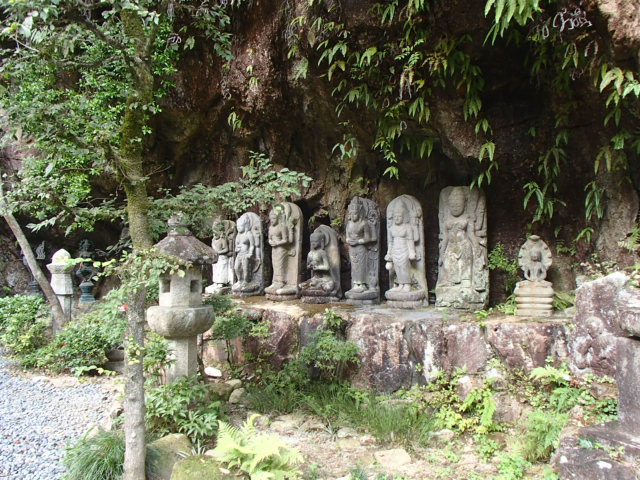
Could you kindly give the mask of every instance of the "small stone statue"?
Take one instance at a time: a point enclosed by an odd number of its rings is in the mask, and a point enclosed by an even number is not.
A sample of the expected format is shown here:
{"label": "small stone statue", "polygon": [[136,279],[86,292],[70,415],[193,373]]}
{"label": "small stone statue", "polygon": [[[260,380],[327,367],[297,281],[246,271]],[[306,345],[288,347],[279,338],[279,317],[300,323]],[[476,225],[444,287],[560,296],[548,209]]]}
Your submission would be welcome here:
{"label": "small stone statue", "polygon": [[94,285],[92,278],[98,273],[98,269],[93,266],[91,259],[94,254],[94,243],[87,239],[84,239],[79,242],[79,258],[86,259],[79,264],[75,274],[80,280],[79,287],[82,293],[78,303],[84,304],[96,302],[96,300],[92,292]]}
{"label": "small stone statue", "polygon": [[388,249],[385,258],[386,268],[389,272],[391,289],[384,293],[390,306],[405,308],[413,308],[423,305],[428,291],[425,273],[425,248],[422,213],[421,206],[415,198],[409,195],[403,195],[392,200],[387,208],[387,227]]}
{"label": "small stone statue", "polygon": [[379,303],[380,295],[378,278],[379,272],[379,239],[380,221],[379,214],[376,204],[371,200],[355,197],[348,206],[346,228],[346,241],[349,246],[349,255],[351,266],[351,289],[345,293],[349,303],[362,304],[372,304]]}
{"label": "small stone statue", "polygon": [[[31,279],[29,282],[27,295],[40,297],[44,299],[44,295],[33,273],[30,269],[27,261],[25,256],[22,254],[22,261],[24,265],[29,271],[31,275]],[[39,243],[34,252],[34,254],[37,264],[41,267],[43,266],[48,256],[48,252],[50,249],[48,244],[45,240]]]}
{"label": "small stone statue", "polygon": [[269,214],[270,224],[268,231],[268,241],[272,248],[273,281],[271,285],[265,289],[266,297],[271,300],[280,301],[292,300],[298,297],[298,286],[300,279],[302,241],[302,213],[297,205],[287,202],[275,205]]}
{"label": "small stone statue", "polygon": [[234,269],[236,280],[232,287],[233,294],[237,296],[246,296],[261,295],[264,291],[263,268],[263,256],[264,254],[262,232],[262,225],[259,217],[256,213],[246,212],[236,221],[237,229],[237,234],[235,242],[235,255]]}
{"label": "small stone statue", "polygon": [[321,225],[310,235],[310,251],[307,257],[307,267],[311,272],[311,278],[299,285],[302,303],[329,303],[338,301],[342,295],[340,281],[340,258],[337,234],[331,228],[325,225]]}
{"label": "small stone statue", "polygon": [[552,265],[552,255],[546,243],[537,235],[531,235],[521,248],[518,257],[518,262],[524,274],[526,280],[517,283],[515,290],[518,316],[548,317],[552,315],[554,292],[552,283],[545,280],[548,268]]}
{"label": "small stone statue", "polygon": [[233,260],[234,254],[234,245],[236,233],[236,227],[235,222],[228,220],[216,219],[213,223],[213,231],[212,248],[218,256],[218,261],[212,265],[213,278],[213,284],[205,288],[205,292],[215,294],[226,294],[230,292],[234,279],[234,264]]}
{"label": "small stone statue", "polygon": [[441,191],[439,201],[439,223],[440,233],[438,278],[435,291],[436,295],[436,306],[468,310],[483,309],[487,305],[489,282],[487,264],[486,221],[486,208],[484,195],[482,191],[463,186],[446,187]]}

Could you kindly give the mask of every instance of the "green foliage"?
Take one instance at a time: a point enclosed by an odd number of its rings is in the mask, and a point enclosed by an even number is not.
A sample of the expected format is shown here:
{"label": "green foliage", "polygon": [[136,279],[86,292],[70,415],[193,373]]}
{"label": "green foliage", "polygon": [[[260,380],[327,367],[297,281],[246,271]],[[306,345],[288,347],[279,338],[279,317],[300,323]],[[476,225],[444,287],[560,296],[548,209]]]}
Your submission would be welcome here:
{"label": "green foliage", "polygon": [[97,320],[89,314],[87,318],[80,318],[65,325],[62,331],[46,346],[30,357],[33,366],[50,369],[55,372],[61,372],[66,370],[75,371],[80,368],[83,372],[90,371],[87,367],[97,368],[104,365],[107,361],[106,355],[109,350],[121,345],[126,322],[122,314],[115,323]]}
{"label": "green foliage", "polygon": [[[399,174],[399,160],[404,157],[424,160],[430,157],[437,140],[431,122],[431,102],[436,93],[449,88],[459,92],[461,112],[466,121],[472,122],[477,135],[491,135],[489,121],[481,115],[484,82],[480,68],[474,63],[466,47],[472,40],[470,35],[434,37],[431,27],[425,19],[429,16],[429,1],[395,1],[375,3],[369,12],[371,23],[378,23],[388,32],[395,32],[372,44],[371,38],[364,38],[347,27],[339,4],[313,4],[304,15],[297,16],[290,23],[288,38],[290,48],[288,56],[293,63],[294,71],[304,64],[304,76],[309,68],[309,57],[318,56],[318,66],[322,67],[326,77],[333,85],[332,95],[339,101],[336,110],[339,117],[346,110],[361,111],[372,118],[376,125],[373,146],[389,162],[384,175],[397,178]],[[487,138],[479,154],[479,162],[485,160],[483,174],[475,181],[478,185],[491,181],[491,174],[497,167],[494,142]],[[344,160],[359,155],[355,140],[348,132],[334,148]],[[305,36],[314,51],[302,52]],[[425,178],[431,177],[429,169]]]}
{"label": "green foliage", "polygon": [[[80,437],[73,445],[66,448],[66,454],[62,462],[68,470],[62,479],[66,480],[118,480],[122,477],[125,451],[125,441],[123,432],[119,430],[105,431],[100,429],[97,433]],[[159,451],[149,446],[147,452],[146,464],[147,476],[151,477],[155,471],[155,466],[159,459]]]}
{"label": "green foliage", "polygon": [[512,293],[518,278],[519,269],[517,261],[513,258],[509,258],[506,253],[504,245],[502,243],[498,243],[488,252],[488,266],[490,270],[495,270],[505,273],[504,289],[508,293]]}
{"label": "green foliage", "polygon": [[145,347],[143,363],[145,376],[152,382],[159,383],[164,373],[170,362],[169,358],[170,350],[168,342],[164,337],[152,331],[147,331],[146,336]]}
{"label": "green foliage", "polygon": [[297,480],[302,474],[297,465],[302,462],[302,457],[296,450],[289,447],[277,435],[259,435],[253,424],[258,415],[252,415],[239,429],[224,422],[220,421],[216,448],[214,450],[214,456],[221,462],[227,465],[230,470],[248,475],[251,480],[263,480],[269,478],[276,480]]}
{"label": "green foliage", "polygon": [[20,359],[26,358],[46,343],[48,330],[47,321],[48,310],[41,298],[31,296],[17,295],[16,296],[0,298],[0,342]]}
{"label": "green foliage", "polygon": [[[76,4],[41,0],[22,2],[4,0],[1,4],[3,12],[1,30],[4,52],[0,66],[4,82],[0,94],[0,105],[7,118],[10,135],[38,153],[27,157],[11,194],[14,210],[28,213],[38,220],[33,229],[61,223],[75,229],[91,230],[97,220],[117,220],[126,217],[120,196],[91,199],[92,180],[107,173],[123,181],[122,159],[127,157],[130,139],[137,146],[143,144],[152,130],[152,118],[161,110],[158,102],[169,91],[181,51],[193,48],[196,38],[206,40],[216,55],[227,61],[232,59],[229,8],[217,4],[180,2],[167,4],[142,1],[110,2],[99,7],[91,6],[79,16]],[[132,133],[131,124],[123,125],[126,114],[136,116],[141,131]],[[125,28],[125,24],[139,26],[136,32]],[[140,49],[145,50],[144,59],[138,56]]]}
{"label": "green foliage", "polygon": [[345,339],[346,322],[331,309],[327,309],[324,314],[322,326],[311,337],[311,342],[301,349],[299,357],[300,361],[319,370],[323,379],[329,383],[339,382],[343,377],[348,367],[356,365],[360,362],[359,354],[361,350],[356,343]]}
{"label": "green foliage", "polygon": [[503,453],[499,455],[498,470],[500,474],[495,480],[519,480],[525,478],[526,470],[531,464],[519,455],[512,453]]}
{"label": "green foliage", "polygon": [[436,428],[452,430],[461,433],[472,431],[482,434],[502,428],[492,420],[496,407],[493,395],[492,383],[488,381],[483,386],[475,388],[469,392],[466,398],[462,400],[457,392],[458,381],[465,372],[458,370],[449,376],[441,371],[437,372],[431,383],[421,387],[415,386],[404,394],[407,399],[419,405],[419,412],[427,412],[432,415],[435,421]]}
{"label": "green foliage", "polygon": [[547,461],[554,450],[558,447],[559,437],[562,430],[569,419],[569,414],[537,410],[530,413],[527,419],[525,434],[523,439],[523,443],[519,452],[527,461],[536,462]]}
{"label": "green foliage", "polygon": [[146,393],[146,420],[149,431],[159,436],[163,436],[172,433],[182,433],[186,435],[197,445],[202,445],[212,438],[217,432],[220,409],[220,402],[211,400],[209,390],[206,385],[199,383],[198,379],[193,377],[187,377],[167,385],[157,385],[148,389]]}
{"label": "green foliage", "polygon": [[553,306],[554,309],[560,311],[565,310],[575,305],[575,294],[570,292],[565,292],[559,291],[554,293]]}
{"label": "green foliage", "polygon": [[274,170],[270,158],[261,153],[250,152],[247,166],[242,167],[242,177],[237,181],[214,186],[199,184],[181,188],[180,192],[175,195],[167,191],[162,192],[162,197],[154,201],[151,214],[154,220],[153,229],[157,235],[166,231],[166,221],[173,212],[182,212],[188,224],[193,225],[194,233],[205,236],[211,236],[210,218],[221,215],[235,217],[255,206],[264,209],[279,201],[284,201],[301,194],[301,189],[309,186],[312,179],[305,174],[284,168],[278,171]]}
{"label": "green foliage", "polygon": [[566,366],[557,367],[547,365],[543,367],[537,367],[532,370],[530,378],[536,381],[536,392],[530,400],[531,404],[548,412],[567,413],[575,406],[581,406],[587,415],[599,421],[604,421],[612,419],[617,415],[617,404],[615,398],[609,398],[597,399],[589,387],[597,381],[604,383],[611,381],[605,378],[598,379],[589,377],[582,381],[577,380],[571,376]]}

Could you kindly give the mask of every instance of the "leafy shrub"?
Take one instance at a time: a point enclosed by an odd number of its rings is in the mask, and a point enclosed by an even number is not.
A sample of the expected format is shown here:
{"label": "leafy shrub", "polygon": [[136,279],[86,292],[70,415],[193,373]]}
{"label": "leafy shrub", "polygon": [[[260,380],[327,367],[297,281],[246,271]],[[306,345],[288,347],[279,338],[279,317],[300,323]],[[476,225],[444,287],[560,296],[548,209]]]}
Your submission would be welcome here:
{"label": "leafy shrub", "polygon": [[536,462],[548,460],[553,451],[557,448],[560,434],[569,418],[568,414],[537,410],[530,413],[527,420],[527,425],[522,446],[520,452],[525,459],[531,462]]}
{"label": "leafy shrub", "polygon": [[253,424],[258,415],[252,415],[239,429],[224,422],[220,421],[216,448],[214,450],[214,456],[221,462],[227,464],[228,468],[248,475],[253,480],[269,478],[275,480],[297,480],[302,473],[297,466],[302,462],[302,457],[297,450],[289,448],[277,435],[258,435]]}
{"label": "leafy shrub", "polygon": [[169,345],[166,339],[160,335],[152,331],[146,331],[146,337],[144,363],[144,368],[145,376],[157,384],[163,376],[170,362],[169,358]]}
{"label": "leafy shrub", "polygon": [[504,245],[501,243],[497,243],[493,249],[488,254],[488,266],[490,270],[497,270],[503,272],[505,275],[504,290],[507,293],[512,293],[517,281],[519,268],[516,260],[507,257]]}
{"label": "leafy shrub", "polygon": [[304,363],[319,370],[322,378],[330,383],[338,382],[343,379],[346,369],[350,366],[357,365],[360,361],[360,347],[354,342],[346,340],[346,322],[331,309],[327,309],[324,314],[322,326],[311,337],[311,342],[301,349],[299,359]]}
{"label": "leafy shrub", "polygon": [[67,324],[63,329],[49,344],[42,348],[31,358],[29,363],[40,368],[47,368],[57,372],[68,370],[73,371],[77,369],[86,370],[87,367],[104,365],[107,361],[106,353],[121,344],[125,325],[125,317],[119,317],[114,323],[97,321],[93,315],[89,314]]}
{"label": "leafy shrub", "polygon": [[[120,430],[107,431],[101,430],[94,435],[81,437],[71,446],[66,449],[66,455],[62,463],[68,468],[63,480],[119,480],[123,473],[125,446],[124,433]],[[155,449],[148,446],[147,451],[146,465],[147,475],[150,479],[154,472],[154,467],[159,457],[159,452]]]}
{"label": "leafy shrub", "polygon": [[34,352],[47,342],[47,320],[49,312],[45,305],[44,300],[38,297],[22,295],[0,298],[0,341],[14,354],[20,359]]}
{"label": "leafy shrub", "polygon": [[220,412],[220,402],[210,400],[209,390],[206,385],[199,383],[197,377],[187,377],[167,385],[158,385],[147,390],[146,397],[146,419],[149,430],[159,436],[163,436],[170,433],[182,433],[188,436],[194,444],[201,445],[216,434],[218,425],[218,419]]}

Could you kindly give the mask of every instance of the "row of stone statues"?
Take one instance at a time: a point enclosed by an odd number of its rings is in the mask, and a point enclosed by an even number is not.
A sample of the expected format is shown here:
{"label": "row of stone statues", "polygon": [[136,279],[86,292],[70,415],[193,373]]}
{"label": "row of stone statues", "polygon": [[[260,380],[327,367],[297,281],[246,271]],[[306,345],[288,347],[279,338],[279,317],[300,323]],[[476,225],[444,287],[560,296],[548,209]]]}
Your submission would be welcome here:
{"label": "row of stone statues", "polygon": [[[284,202],[275,206],[270,213],[267,239],[270,246],[273,271],[272,284],[264,288],[263,266],[264,252],[261,221],[255,213],[245,213],[236,222],[221,220],[214,221],[212,246],[219,258],[213,267],[213,283],[206,291],[210,293],[231,293],[241,296],[265,294],[271,300],[291,300],[300,297],[303,302],[316,303],[335,302],[342,298],[340,275],[340,261],[338,237],[334,230],[323,224],[310,235],[310,249],[306,264],[311,273],[310,280],[300,282],[303,217],[299,207],[292,203]],[[485,200],[481,191],[464,187],[446,187],[440,194],[440,250],[438,282],[435,289],[437,306],[473,310],[483,308],[488,301],[488,283]],[[425,273],[426,259],[422,208],[417,200],[409,195],[401,195],[390,202],[386,210],[388,247],[384,256],[385,266],[389,273],[390,288],[384,295],[391,306],[409,308],[425,305],[429,291]],[[373,304],[380,302],[379,274],[380,250],[380,214],[374,201],[355,197],[348,207],[346,219],[346,238],[351,266],[351,288],[344,295],[350,303]]]}

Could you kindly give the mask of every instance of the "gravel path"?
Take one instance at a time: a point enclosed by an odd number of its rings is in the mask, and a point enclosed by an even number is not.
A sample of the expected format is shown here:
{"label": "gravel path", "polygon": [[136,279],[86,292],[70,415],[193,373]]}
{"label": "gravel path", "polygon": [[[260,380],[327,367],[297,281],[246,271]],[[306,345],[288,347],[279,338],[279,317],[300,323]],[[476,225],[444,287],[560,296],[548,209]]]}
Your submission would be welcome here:
{"label": "gravel path", "polygon": [[94,426],[102,424],[107,417],[115,394],[114,389],[98,384],[78,382],[75,378],[61,377],[52,378],[14,375],[8,367],[11,362],[0,356],[0,480],[56,480],[61,478],[65,470],[61,462],[67,442],[71,442]]}

